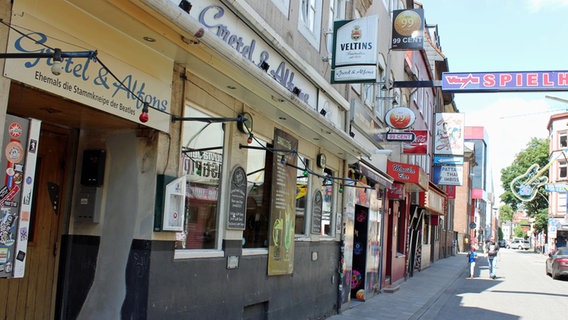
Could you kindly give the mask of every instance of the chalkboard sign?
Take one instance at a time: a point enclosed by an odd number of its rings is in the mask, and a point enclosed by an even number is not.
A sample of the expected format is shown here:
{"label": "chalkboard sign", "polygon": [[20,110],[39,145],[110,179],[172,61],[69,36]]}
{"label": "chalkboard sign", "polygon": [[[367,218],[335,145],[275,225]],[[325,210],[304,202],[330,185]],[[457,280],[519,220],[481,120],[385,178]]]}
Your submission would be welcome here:
{"label": "chalkboard sign", "polygon": [[312,210],[312,224],[311,233],[314,234],[321,234],[322,207],[323,199],[322,192],[321,190],[317,190],[314,195],[313,199]]}
{"label": "chalkboard sign", "polygon": [[227,219],[227,229],[238,229],[243,230],[245,229],[246,211],[246,203],[247,179],[246,172],[241,166],[236,166],[232,171],[229,192],[229,211]]}

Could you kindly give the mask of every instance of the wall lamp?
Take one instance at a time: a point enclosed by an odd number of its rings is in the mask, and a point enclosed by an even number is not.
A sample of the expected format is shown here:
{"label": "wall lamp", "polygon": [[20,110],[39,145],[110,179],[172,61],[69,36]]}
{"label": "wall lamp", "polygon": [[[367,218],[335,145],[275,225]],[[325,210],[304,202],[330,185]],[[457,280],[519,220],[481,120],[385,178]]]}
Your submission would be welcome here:
{"label": "wall lamp", "polygon": [[301,89],[297,88],[299,87],[295,87],[292,89],[292,93],[296,95],[297,96],[299,96],[301,92]]}
{"label": "wall lamp", "polygon": [[259,66],[262,70],[266,72],[268,71],[270,66],[266,61],[262,61]]}
{"label": "wall lamp", "polygon": [[396,93],[392,96],[381,97],[377,97],[378,100],[388,100],[392,101],[392,105],[398,105],[398,95]]}
{"label": "wall lamp", "polygon": [[179,8],[180,8],[185,12],[189,14],[191,10],[192,6],[192,5],[189,1],[185,0],[181,0],[179,4]]}

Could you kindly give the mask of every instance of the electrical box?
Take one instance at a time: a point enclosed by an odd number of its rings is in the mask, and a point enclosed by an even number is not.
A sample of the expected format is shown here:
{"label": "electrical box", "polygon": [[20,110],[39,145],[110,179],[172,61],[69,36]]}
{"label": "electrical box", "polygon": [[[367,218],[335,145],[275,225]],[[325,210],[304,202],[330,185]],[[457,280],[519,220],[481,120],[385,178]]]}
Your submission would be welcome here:
{"label": "electrical box", "polygon": [[83,150],[83,158],[81,176],[81,185],[89,187],[102,187],[104,180],[104,176],[106,155],[106,151],[102,149],[94,149],[90,150]]}
{"label": "electrical box", "polygon": [[76,221],[98,223],[100,222],[100,218],[102,202],[102,188],[94,187],[90,187],[80,186],[79,191],[75,200],[74,212]]}
{"label": "electrical box", "polygon": [[164,209],[162,229],[164,231],[183,231],[184,224],[185,210],[186,183],[186,176],[178,178],[167,184],[165,190]]}
{"label": "electrical box", "polygon": [[81,172],[80,185],[76,194],[76,198],[74,202],[74,212],[76,221],[99,223],[102,206],[102,188],[104,180],[105,171],[106,151],[103,149],[89,149],[83,151],[83,156],[81,168]]}

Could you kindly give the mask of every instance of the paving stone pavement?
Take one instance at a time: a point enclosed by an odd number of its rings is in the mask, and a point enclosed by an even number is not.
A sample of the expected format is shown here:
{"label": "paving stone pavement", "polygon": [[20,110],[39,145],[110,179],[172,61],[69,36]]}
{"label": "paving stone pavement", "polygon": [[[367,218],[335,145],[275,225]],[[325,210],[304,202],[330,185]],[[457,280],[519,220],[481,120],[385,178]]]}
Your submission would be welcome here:
{"label": "paving stone pavement", "polygon": [[[466,277],[468,271],[466,253],[461,253],[454,256],[436,261],[427,268],[419,272],[415,272],[413,276],[400,283],[400,289],[392,293],[381,293],[364,302],[352,301],[349,309],[344,311],[340,314],[329,317],[328,320],[345,320],[349,319],[366,320],[376,319],[387,320],[419,319],[436,301],[449,286],[460,277]],[[481,266],[485,259],[477,259]]]}

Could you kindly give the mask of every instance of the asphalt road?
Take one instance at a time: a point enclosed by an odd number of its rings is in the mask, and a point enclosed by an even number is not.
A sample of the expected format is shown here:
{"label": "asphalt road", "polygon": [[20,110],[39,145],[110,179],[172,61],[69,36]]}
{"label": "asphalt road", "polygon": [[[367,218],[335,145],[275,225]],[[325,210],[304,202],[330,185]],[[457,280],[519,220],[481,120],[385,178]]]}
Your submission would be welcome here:
{"label": "asphalt road", "polygon": [[497,271],[497,276],[495,280],[489,278],[489,272],[486,258],[482,256],[478,260],[478,266],[475,279],[468,279],[466,269],[461,277],[445,290],[443,294],[418,318],[422,320],[452,320],[457,319],[488,320],[493,319],[514,320],[518,319],[539,320],[568,320],[568,280],[554,280],[545,274],[545,264],[546,256],[529,251],[522,251],[511,249],[501,249]]}

